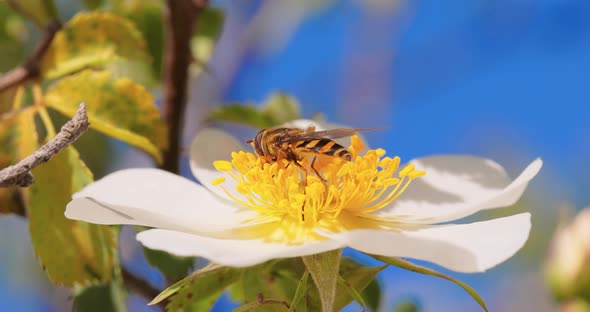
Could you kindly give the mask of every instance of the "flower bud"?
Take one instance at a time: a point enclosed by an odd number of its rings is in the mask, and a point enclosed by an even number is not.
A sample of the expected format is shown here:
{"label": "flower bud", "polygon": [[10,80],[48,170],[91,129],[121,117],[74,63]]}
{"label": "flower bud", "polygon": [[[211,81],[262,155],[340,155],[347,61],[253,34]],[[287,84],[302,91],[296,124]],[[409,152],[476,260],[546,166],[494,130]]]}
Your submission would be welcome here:
{"label": "flower bud", "polygon": [[590,207],[583,210],[568,224],[559,228],[554,236],[546,269],[547,276],[554,295],[560,301],[564,301],[576,298],[590,300]]}

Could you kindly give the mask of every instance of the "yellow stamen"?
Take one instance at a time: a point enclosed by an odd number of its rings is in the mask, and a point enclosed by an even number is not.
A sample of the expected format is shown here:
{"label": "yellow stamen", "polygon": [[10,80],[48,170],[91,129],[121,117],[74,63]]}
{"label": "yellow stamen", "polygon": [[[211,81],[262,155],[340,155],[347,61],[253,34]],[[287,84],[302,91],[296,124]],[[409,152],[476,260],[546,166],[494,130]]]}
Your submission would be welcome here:
{"label": "yellow stamen", "polygon": [[260,213],[260,219],[276,221],[255,227],[255,233],[265,233],[263,237],[271,241],[278,241],[289,244],[298,244],[311,239],[322,239],[317,231],[326,231],[333,232],[356,228],[392,227],[396,221],[389,218],[381,218],[373,212],[390,206],[407,188],[413,179],[423,176],[426,172],[415,169],[415,165],[409,164],[399,171],[400,157],[384,157],[386,151],[382,149],[369,150],[362,156],[358,154],[365,146],[357,136],[352,136],[349,150],[353,156],[352,162],[330,156],[318,155],[314,165],[321,177],[317,176],[310,166],[312,157],[300,160],[303,170],[283,159],[273,163],[267,163],[253,154],[241,151],[232,153],[232,161],[214,161],[215,168],[237,182],[236,189],[230,192],[221,184],[225,181],[225,177],[214,179],[212,185],[220,185],[230,198],[242,206]]}
{"label": "yellow stamen", "polygon": [[228,162],[229,161],[218,160],[216,161],[214,161],[213,164],[216,169],[216,170],[226,172],[228,171],[232,171],[232,163]]}
{"label": "yellow stamen", "polygon": [[215,179],[210,183],[214,186],[220,185],[221,183],[225,182],[226,178],[224,177],[219,177]]}

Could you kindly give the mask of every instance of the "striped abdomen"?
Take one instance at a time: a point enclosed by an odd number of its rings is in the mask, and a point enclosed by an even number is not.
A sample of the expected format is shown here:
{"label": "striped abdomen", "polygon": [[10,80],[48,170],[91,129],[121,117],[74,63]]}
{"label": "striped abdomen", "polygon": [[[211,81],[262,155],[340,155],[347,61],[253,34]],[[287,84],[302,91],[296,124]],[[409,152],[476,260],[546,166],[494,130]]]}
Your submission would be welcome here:
{"label": "striped abdomen", "polygon": [[351,153],[347,149],[341,145],[330,139],[313,139],[311,140],[305,140],[298,142],[292,144],[293,148],[301,152],[315,153],[325,155],[337,157],[350,161],[352,157]]}

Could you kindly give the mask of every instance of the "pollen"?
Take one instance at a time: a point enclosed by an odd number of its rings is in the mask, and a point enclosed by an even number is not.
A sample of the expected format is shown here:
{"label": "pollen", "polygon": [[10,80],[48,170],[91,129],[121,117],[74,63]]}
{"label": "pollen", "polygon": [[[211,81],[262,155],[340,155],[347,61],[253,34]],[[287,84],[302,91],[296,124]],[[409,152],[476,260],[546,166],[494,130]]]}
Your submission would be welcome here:
{"label": "pollen", "polygon": [[411,181],[424,175],[425,171],[417,170],[412,163],[400,169],[400,157],[386,157],[383,149],[368,150],[365,154],[359,155],[365,146],[357,136],[352,136],[349,150],[354,158],[350,161],[327,155],[310,156],[299,161],[302,167],[291,165],[286,159],[271,163],[266,163],[253,154],[243,151],[232,153],[232,161],[214,161],[214,167],[236,182],[235,190],[227,190],[224,185],[225,178],[216,178],[212,184],[222,188],[239,206],[259,212],[261,220],[275,220],[264,237],[269,240],[297,244],[310,239],[322,239],[318,232],[335,232],[352,229],[381,227],[385,224],[391,225],[391,220],[380,219],[375,212],[388,207],[407,189]]}

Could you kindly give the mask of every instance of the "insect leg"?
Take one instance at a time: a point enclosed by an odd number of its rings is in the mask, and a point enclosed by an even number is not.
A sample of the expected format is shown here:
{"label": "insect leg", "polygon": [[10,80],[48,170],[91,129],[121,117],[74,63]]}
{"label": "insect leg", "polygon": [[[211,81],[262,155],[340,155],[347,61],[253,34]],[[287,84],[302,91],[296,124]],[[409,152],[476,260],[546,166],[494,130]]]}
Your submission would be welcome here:
{"label": "insect leg", "polygon": [[314,156],[310,166],[311,168],[320,179],[325,183],[328,181],[326,180],[325,180],[317,170],[314,165],[317,158],[317,156]]}

